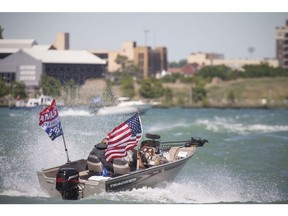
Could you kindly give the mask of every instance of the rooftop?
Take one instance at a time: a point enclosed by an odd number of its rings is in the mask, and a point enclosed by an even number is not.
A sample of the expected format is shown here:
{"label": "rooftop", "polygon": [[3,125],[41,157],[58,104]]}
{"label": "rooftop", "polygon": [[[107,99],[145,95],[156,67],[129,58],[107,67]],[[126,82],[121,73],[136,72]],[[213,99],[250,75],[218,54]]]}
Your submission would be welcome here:
{"label": "rooftop", "polygon": [[85,50],[52,50],[32,49],[24,49],[23,51],[36,59],[40,60],[44,63],[61,63],[80,64],[106,64],[106,61],[100,58]]}
{"label": "rooftop", "polygon": [[0,48],[30,48],[37,44],[37,42],[33,39],[0,39]]}

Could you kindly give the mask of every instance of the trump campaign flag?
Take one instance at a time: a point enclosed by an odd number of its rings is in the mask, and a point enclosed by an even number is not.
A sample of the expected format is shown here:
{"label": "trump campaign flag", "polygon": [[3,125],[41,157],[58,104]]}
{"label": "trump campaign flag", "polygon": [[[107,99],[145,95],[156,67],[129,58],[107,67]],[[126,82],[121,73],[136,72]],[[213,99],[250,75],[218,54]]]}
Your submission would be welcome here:
{"label": "trump campaign flag", "polygon": [[51,139],[52,140],[56,139],[59,136],[63,135],[63,133],[60,120],[59,118],[57,109],[55,99],[51,102],[51,105],[46,108],[39,113],[39,125],[48,135]]}
{"label": "trump campaign flag", "polygon": [[137,146],[142,136],[142,128],[141,121],[140,117],[138,113],[137,113],[130,118],[122,123],[107,134],[108,145],[106,150],[105,151],[106,160],[109,162],[113,160],[115,158],[119,158],[127,156],[127,152]]}

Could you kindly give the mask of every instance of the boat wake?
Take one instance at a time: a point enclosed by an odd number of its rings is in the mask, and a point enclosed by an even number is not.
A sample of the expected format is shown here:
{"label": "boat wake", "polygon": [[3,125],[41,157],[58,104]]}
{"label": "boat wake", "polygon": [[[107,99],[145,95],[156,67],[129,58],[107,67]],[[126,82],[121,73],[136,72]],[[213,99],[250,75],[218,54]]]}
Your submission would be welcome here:
{"label": "boat wake", "polygon": [[61,110],[59,111],[59,115],[60,117],[73,116],[73,117],[78,116],[93,116],[95,115],[90,112],[90,111],[83,109],[68,109],[66,110]]}
{"label": "boat wake", "polygon": [[103,193],[84,199],[84,202],[93,203],[105,202],[106,203],[120,203],[143,204],[193,204],[193,203],[197,204],[201,203],[205,204],[210,203],[262,203],[285,202],[285,197],[283,197],[277,187],[277,183],[271,185],[271,181],[263,179],[259,181],[245,180],[231,174],[223,169],[208,172],[208,177],[206,172],[198,176],[193,178],[180,176],[178,179],[170,183],[164,183],[158,187],[154,188],[147,187],[114,193]]}
{"label": "boat wake", "polygon": [[110,203],[121,204],[125,203],[130,204],[195,204],[204,203],[202,204],[212,203],[264,203],[287,202],[287,198],[283,197],[277,187],[276,182],[273,186],[270,181],[263,179],[259,181],[245,180],[239,176],[234,176],[224,169],[217,169],[202,172],[193,177],[189,176],[179,176],[174,182],[168,183],[164,183],[155,188],[145,187],[138,189],[134,189],[130,191],[126,191],[103,193],[92,196],[75,201],[67,201],[60,199],[56,200],[51,198],[39,188],[36,182],[28,187],[24,185],[27,191],[11,188],[0,193],[0,196],[19,197],[27,197],[28,200],[35,197],[35,202],[39,202],[39,198],[44,203],[63,203],[67,202],[72,203]]}
{"label": "boat wake", "polygon": [[240,134],[246,134],[256,132],[272,132],[287,131],[288,129],[288,125],[277,125],[257,124],[252,124],[242,123],[241,121],[237,121],[233,119],[223,118],[216,118],[212,119],[200,119],[196,121],[196,124],[200,125],[204,125],[208,131],[211,131],[216,133],[219,132],[230,132]]}

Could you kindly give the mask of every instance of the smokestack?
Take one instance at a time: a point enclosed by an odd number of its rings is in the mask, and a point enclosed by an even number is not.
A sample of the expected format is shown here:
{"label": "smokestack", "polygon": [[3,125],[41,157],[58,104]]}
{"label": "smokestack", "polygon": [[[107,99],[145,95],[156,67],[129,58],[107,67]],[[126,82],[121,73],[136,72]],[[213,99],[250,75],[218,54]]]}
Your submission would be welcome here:
{"label": "smokestack", "polygon": [[54,43],[53,44],[54,47],[58,50],[69,50],[69,33],[63,32],[58,32],[56,36],[56,39]]}

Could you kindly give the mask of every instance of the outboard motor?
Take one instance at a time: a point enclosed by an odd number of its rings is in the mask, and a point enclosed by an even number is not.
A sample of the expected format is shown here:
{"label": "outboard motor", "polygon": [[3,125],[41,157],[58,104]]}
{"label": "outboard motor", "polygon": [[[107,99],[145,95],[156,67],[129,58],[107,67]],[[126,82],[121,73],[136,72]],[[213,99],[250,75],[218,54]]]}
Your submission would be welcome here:
{"label": "outboard motor", "polygon": [[56,179],[56,190],[58,190],[61,194],[63,199],[66,200],[77,200],[79,196],[79,191],[78,187],[79,181],[79,173],[76,169],[72,168],[60,168],[57,174]]}

